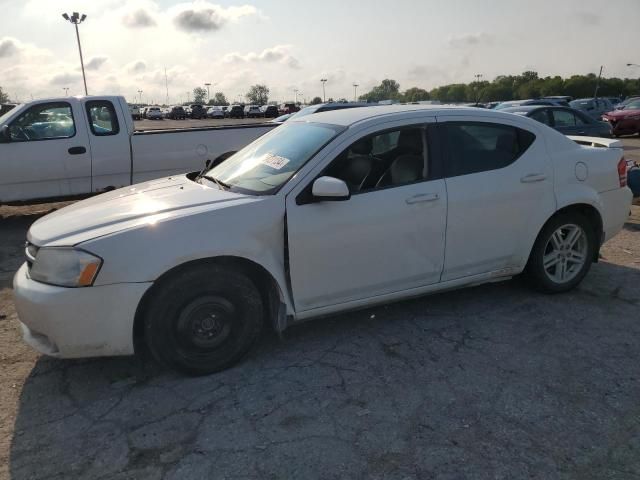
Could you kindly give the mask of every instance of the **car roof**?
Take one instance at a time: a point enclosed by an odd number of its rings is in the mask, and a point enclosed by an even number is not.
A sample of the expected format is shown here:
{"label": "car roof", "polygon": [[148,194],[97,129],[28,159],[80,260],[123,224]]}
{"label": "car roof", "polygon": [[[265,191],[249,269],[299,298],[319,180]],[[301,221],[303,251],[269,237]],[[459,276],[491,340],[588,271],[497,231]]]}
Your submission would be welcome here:
{"label": "car roof", "polygon": [[408,105],[395,104],[391,105],[381,105],[357,108],[346,108],[315,113],[295,119],[290,120],[294,122],[313,122],[324,123],[348,127],[358,122],[376,117],[401,113],[416,112],[423,112],[433,115],[443,114],[455,112],[496,116],[499,117],[505,115],[492,110],[480,109],[473,107],[464,107],[433,105]]}

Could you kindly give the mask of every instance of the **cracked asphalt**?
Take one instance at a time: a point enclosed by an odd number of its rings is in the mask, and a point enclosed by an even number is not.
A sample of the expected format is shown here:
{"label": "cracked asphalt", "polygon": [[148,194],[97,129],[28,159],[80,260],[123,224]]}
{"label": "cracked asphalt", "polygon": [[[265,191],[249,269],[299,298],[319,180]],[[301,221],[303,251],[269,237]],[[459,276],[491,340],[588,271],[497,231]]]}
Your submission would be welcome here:
{"label": "cracked asphalt", "polygon": [[187,378],[162,370],[146,359],[112,358],[66,361],[41,357],[22,343],[11,297],[10,278],[22,260],[22,243],[29,224],[55,204],[0,210],[0,408],[0,478],[5,479],[494,479],[540,479],[613,480],[640,479],[640,207],[635,207],[624,231],[604,246],[601,258],[578,289],[568,294],[551,296],[536,293],[517,280],[446,293],[306,323],[286,331],[283,340],[266,333],[253,353],[236,368],[209,377]]}

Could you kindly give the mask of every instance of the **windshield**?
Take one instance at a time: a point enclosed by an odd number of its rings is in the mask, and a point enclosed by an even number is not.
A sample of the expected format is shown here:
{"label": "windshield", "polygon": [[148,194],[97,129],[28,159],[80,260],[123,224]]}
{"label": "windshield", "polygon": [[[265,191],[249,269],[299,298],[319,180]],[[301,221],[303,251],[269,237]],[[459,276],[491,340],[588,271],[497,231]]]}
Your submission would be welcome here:
{"label": "windshield", "polygon": [[628,109],[626,110],[636,109],[640,109],[640,100],[635,100],[623,106],[622,109]]}
{"label": "windshield", "polygon": [[261,137],[209,171],[205,174],[229,186],[232,191],[236,191],[263,195],[275,193],[308,161],[333,138],[342,131],[343,127],[325,124],[311,123],[286,123]]}
{"label": "windshield", "polygon": [[1,116],[0,114],[0,126],[4,125],[9,117],[10,112],[11,114],[15,112],[15,108],[17,108],[21,106],[22,105],[16,105],[15,107],[13,106],[9,109],[5,111],[4,110]]}

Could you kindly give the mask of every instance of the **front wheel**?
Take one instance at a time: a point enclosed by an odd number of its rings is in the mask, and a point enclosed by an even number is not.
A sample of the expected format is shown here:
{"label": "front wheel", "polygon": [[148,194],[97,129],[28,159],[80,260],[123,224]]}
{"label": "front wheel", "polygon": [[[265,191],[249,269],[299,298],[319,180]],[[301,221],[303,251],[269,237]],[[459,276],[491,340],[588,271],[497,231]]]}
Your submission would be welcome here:
{"label": "front wheel", "polygon": [[192,375],[205,375],[225,369],[238,362],[249,350],[259,336],[263,322],[263,308],[261,296],[252,281],[243,274],[208,264],[197,266],[178,273],[156,285],[145,315],[145,341],[153,356],[161,363],[184,373]]}
{"label": "front wheel", "polygon": [[597,248],[595,232],[589,220],[577,212],[558,215],[547,222],[537,238],[531,253],[526,269],[526,275],[535,287],[547,293],[558,293],[567,291],[578,285],[586,275],[590,267]]}

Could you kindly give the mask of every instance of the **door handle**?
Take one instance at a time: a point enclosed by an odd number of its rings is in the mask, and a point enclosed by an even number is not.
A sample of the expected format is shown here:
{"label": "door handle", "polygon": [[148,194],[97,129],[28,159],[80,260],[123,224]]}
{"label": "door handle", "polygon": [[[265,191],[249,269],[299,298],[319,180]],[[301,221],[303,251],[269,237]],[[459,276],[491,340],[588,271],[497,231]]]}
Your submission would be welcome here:
{"label": "door handle", "polygon": [[543,181],[548,177],[544,174],[528,174],[520,179],[521,183],[531,183],[536,182]]}
{"label": "door handle", "polygon": [[439,195],[436,193],[427,193],[425,194],[418,194],[407,199],[404,201],[408,204],[412,204],[428,202],[435,201],[439,199]]}
{"label": "door handle", "polygon": [[72,155],[77,155],[86,153],[86,148],[83,146],[75,146],[77,147],[72,147],[68,149],[68,153]]}
{"label": "door handle", "polygon": [[586,132],[584,131],[580,131],[579,133],[578,131],[578,135],[585,135]]}

